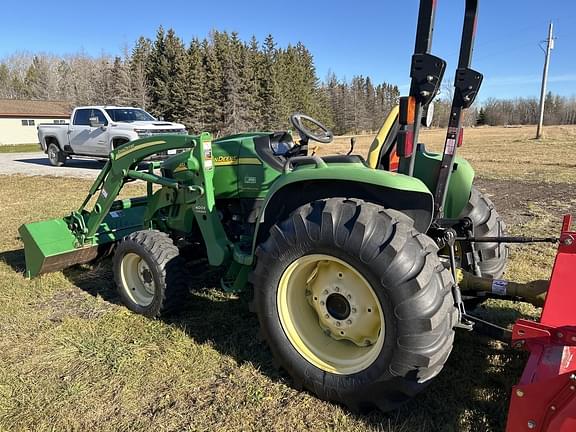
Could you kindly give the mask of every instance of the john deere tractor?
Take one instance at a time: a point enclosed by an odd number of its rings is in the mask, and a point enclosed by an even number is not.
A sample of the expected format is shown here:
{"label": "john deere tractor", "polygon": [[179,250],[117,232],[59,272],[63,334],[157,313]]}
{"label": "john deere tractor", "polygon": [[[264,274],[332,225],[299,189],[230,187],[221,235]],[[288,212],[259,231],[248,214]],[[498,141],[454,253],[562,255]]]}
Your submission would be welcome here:
{"label": "john deere tractor", "polygon": [[[366,158],[355,154],[326,156],[309,155],[308,147],[311,140],[329,146],[333,134],[318,121],[298,113],[290,117],[297,137],[288,132],[249,132],[213,140],[209,133],[192,136],[155,136],[127,143],[114,150],[79,209],[64,218],[22,225],[28,277],[91,261],[113,250],[113,269],[118,290],[127,308],[154,319],[173,311],[190,289],[184,250],[192,250],[205,257],[209,265],[223,268],[222,290],[238,292],[253,285],[254,309],[272,354],[293,379],[320,397],[359,409],[375,406],[385,411],[412,397],[440,372],[451,351],[456,327],[471,327],[464,310],[464,300],[479,301],[491,288],[459,289],[465,275],[500,277],[506,262],[506,250],[496,242],[482,242],[482,238],[501,234],[504,228],[492,204],[472,186],[474,173],[468,162],[455,156],[461,136],[460,113],[472,103],[480,85],[481,75],[469,68],[477,1],[467,0],[460,60],[455,83],[455,94],[444,154],[429,153],[417,140],[422,116],[439,89],[446,62],[429,54],[434,14],[434,0],[421,0],[416,46],[411,68],[412,85],[409,97],[404,97],[383,124]],[[134,180],[147,182],[147,196],[118,200],[118,194],[126,183]],[[151,156],[175,149],[183,151],[164,161],[141,164]]]}

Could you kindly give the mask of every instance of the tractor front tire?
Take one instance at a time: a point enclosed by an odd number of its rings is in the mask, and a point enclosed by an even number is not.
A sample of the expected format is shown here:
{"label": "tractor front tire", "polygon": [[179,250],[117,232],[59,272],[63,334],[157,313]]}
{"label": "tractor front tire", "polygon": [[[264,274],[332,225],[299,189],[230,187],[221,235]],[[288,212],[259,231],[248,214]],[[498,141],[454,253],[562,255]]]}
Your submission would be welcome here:
{"label": "tractor front tire", "polygon": [[66,156],[61,150],[57,144],[53,143],[48,145],[47,153],[49,161],[52,166],[56,166],[58,167],[63,166],[66,160]]}
{"label": "tractor front tire", "polygon": [[356,199],[332,198],[313,202],[297,209],[285,220],[271,227],[269,238],[257,248],[257,263],[252,277],[255,305],[263,335],[279,365],[287,371],[298,386],[303,386],[322,399],[344,404],[356,412],[377,408],[383,411],[391,410],[416,395],[440,372],[452,349],[457,314],[451,289],[454,280],[438,259],[436,244],[427,236],[414,228],[412,219],[399,212]]}
{"label": "tractor front tire", "polygon": [[183,260],[179,255],[179,251],[168,234],[154,230],[144,230],[135,232],[125,237],[116,248],[113,259],[113,267],[115,280],[119,294],[123,302],[130,310],[153,319],[174,311],[180,305],[187,292],[187,280]]}

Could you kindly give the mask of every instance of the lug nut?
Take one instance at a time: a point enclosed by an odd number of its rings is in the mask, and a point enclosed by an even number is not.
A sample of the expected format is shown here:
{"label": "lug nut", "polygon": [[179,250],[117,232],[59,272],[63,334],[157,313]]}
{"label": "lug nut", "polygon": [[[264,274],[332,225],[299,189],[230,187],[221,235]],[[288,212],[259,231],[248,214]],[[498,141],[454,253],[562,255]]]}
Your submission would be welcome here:
{"label": "lug nut", "polygon": [[351,323],[352,325],[352,320],[349,319],[345,322],[350,325]]}
{"label": "lug nut", "polygon": [[337,285],[335,288],[336,293],[337,292],[341,291],[340,290],[340,289]]}
{"label": "lug nut", "polygon": [[517,389],[516,391],[516,395],[519,397],[523,397],[524,396],[524,392],[520,389]]}
{"label": "lug nut", "polygon": [[340,321],[336,321],[336,326],[339,327],[341,326],[341,322]]}
{"label": "lug nut", "polygon": [[347,296],[348,301],[349,300],[353,299],[352,298],[352,297],[349,293]]}
{"label": "lug nut", "polygon": [[536,427],[536,422],[533,420],[529,420],[527,424],[528,428],[531,429],[535,429]]}

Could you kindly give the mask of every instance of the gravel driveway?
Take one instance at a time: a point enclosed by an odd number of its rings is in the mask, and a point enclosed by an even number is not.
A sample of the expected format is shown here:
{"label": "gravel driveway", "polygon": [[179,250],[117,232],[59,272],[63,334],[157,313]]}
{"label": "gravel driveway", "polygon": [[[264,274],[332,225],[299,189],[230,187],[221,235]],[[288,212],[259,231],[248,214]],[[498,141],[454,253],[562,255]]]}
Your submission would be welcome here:
{"label": "gravel driveway", "polygon": [[98,160],[80,159],[67,159],[65,166],[59,167],[55,167],[51,166],[46,155],[41,152],[28,152],[26,153],[8,153],[0,154],[0,175],[12,175],[17,174],[31,176],[57,176],[64,177],[93,178],[97,177],[104,164]]}

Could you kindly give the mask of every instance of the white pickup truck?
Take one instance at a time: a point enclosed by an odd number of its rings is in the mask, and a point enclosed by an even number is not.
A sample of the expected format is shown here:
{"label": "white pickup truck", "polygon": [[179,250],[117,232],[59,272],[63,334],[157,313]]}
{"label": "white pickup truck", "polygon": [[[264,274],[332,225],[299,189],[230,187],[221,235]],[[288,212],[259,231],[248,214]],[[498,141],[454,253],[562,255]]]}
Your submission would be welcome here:
{"label": "white pickup truck", "polygon": [[75,156],[105,159],[113,149],[132,140],[158,134],[188,134],[184,126],[185,125],[158,120],[142,109],[131,107],[103,106],[86,106],[75,108],[72,113],[70,123],[64,124],[42,124],[38,126],[38,137],[41,148],[48,156],[50,163],[54,166],[62,166],[68,158]]}

